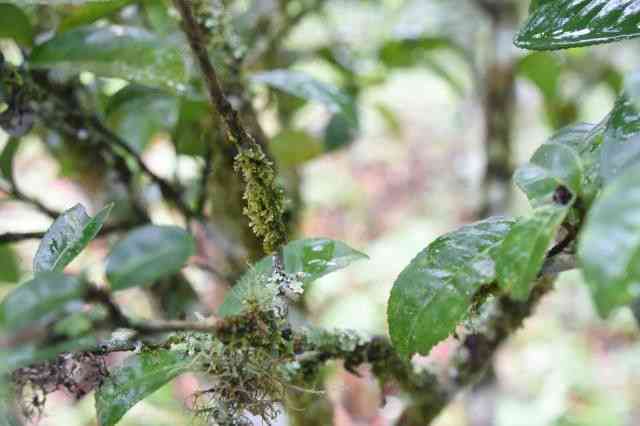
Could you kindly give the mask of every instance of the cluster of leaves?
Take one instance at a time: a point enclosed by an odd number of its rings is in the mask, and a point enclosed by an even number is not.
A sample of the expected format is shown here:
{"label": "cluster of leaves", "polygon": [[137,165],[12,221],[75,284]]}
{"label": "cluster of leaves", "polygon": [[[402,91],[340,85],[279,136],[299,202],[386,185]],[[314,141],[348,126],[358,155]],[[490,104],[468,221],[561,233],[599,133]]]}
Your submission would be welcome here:
{"label": "cluster of leaves", "polygon": [[[563,251],[576,254],[579,266],[592,292],[594,302],[600,314],[607,317],[616,307],[628,305],[639,295],[637,264],[640,245],[640,221],[637,190],[640,179],[637,153],[640,148],[640,119],[637,95],[637,78],[632,74],[610,114],[597,124],[577,124],[562,129],[539,148],[528,163],[518,169],[514,181],[528,197],[533,210],[529,216],[515,219],[492,218],[469,225],[439,238],[422,251],[400,275],[394,285],[388,305],[389,332],[396,349],[405,356],[417,353],[428,354],[432,347],[453,332],[458,324],[470,314],[470,309],[486,289],[526,301],[547,259]],[[528,22],[516,38],[516,44],[525,48],[548,50],[608,42],[637,36],[636,26],[638,15],[636,2],[600,1],[571,1],[533,1]]]}
{"label": "cluster of leaves", "polygon": [[[107,373],[99,362],[88,385],[73,381],[77,364],[94,360],[88,353],[100,347],[97,333],[117,327],[134,328],[137,323],[124,317],[110,298],[111,293],[135,287],[151,287],[159,281],[179,273],[195,250],[194,238],[182,227],[150,225],[137,227],[113,245],[105,263],[107,285],[96,286],[83,275],[64,274],[65,268],[98,236],[113,208],[110,204],[92,218],[80,204],[59,215],[43,237],[33,262],[33,277],[10,291],[0,305],[0,337],[11,344],[0,351],[0,392],[14,384],[21,395],[35,388],[38,409],[46,393],[63,387],[79,396],[96,386],[96,411],[101,425],[115,425],[131,407],[180,374],[191,370],[207,374],[212,386],[196,395],[196,411],[221,424],[240,424],[246,411],[269,420],[275,416],[274,404],[283,400],[296,349],[287,337],[288,325],[281,314],[282,282],[279,274],[299,280],[302,286],[366,256],[340,242],[323,239],[302,239],[278,248],[284,271],[279,271],[274,256],[265,257],[249,269],[228,294],[218,313],[233,329],[220,331],[221,342],[206,336],[177,334],[159,347],[148,348],[127,358],[123,365]],[[640,293],[637,262],[640,251],[640,174],[636,166],[640,155],[640,79],[631,75],[611,113],[600,124],[579,124],[564,128],[537,149],[529,163],[518,169],[514,180],[531,201],[532,214],[518,219],[492,218],[468,225],[437,239],[416,256],[395,281],[388,305],[389,331],[395,350],[405,358],[415,353],[427,354],[435,344],[447,337],[491,295],[506,295],[518,301],[528,300],[547,262],[562,253],[575,254],[602,316],[632,302]],[[187,50],[178,34],[178,24],[164,1],[111,0],[68,7],[59,14],[52,37],[42,42],[31,23],[38,9],[0,2],[0,16],[8,20],[0,29],[26,52],[21,71],[56,70],[59,80],[80,81],[84,90],[97,98],[91,107],[127,145],[118,147],[134,159],[160,131],[170,133],[177,153],[205,160],[214,124],[198,80],[182,52]],[[346,83],[343,91],[296,71],[274,68],[235,77],[234,83],[264,85],[273,90],[283,116],[302,107],[290,97],[320,102],[331,112],[321,139],[300,129],[286,127],[270,142],[277,163],[287,169],[352,141],[360,125],[356,103],[361,87],[381,81],[361,81],[356,68],[333,49],[323,47],[315,53],[336,69]],[[547,50],[609,42],[638,36],[637,24],[640,19],[636,1],[600,0],[533,0],[530,19],[515,41],[520,47]],[[0,119],[11,138],[0,155],[0,173],[14,187],[13,161],[20,137],[33,129],[35,106],[29,103],[16,73],[0,86],[3,103]],[[383,66],[400,68],[425,64],[458,86],[429,54],[444,47],[466,59],[467,52],[447,39],[426,37],[390,40],[377,53]],[[521,69],[543,92],[548,109],[553,112],[557,101],[557,80],[541,77],[538,68],[550,63],[548,57],[538,53],[522,61]],[[13,253],[4,246],[0,248],[1,280],[16,281],[20,276]],[[338,345],[341,352],[357,349],[362,341],[349,337]],[[11,418],[4,396],[0,404],[0,418]],[[258,312],[261,327],[242,328]],[[380,113],[393,124],[393,114],[381,107]],[[259,216],[260,205],[248,206]],[[131,6],[140,13],[124,13]],[[262,235],[272,231],[264,224]],[[276,176],[266,176],[270,186]],[[565,121],[552,115],[555,124]],[[80,132],[77,141],[87,137]]]}

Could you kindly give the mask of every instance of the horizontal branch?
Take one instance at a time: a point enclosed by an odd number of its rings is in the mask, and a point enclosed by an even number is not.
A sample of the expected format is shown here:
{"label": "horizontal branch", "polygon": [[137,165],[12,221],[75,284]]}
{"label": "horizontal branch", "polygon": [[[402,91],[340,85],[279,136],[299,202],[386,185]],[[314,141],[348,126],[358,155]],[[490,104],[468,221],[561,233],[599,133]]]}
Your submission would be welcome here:
{"label": "horizontal branch", "polygon": [[[33,232],[9,232],[0,234],[0,245],[19,242],[27,240],[42,239],[47,231],[35,231]],[[114,233],[124,232],[142,224],[142,222],[126,222],[122,223],[104,226],[96,238],[102,238]]]}

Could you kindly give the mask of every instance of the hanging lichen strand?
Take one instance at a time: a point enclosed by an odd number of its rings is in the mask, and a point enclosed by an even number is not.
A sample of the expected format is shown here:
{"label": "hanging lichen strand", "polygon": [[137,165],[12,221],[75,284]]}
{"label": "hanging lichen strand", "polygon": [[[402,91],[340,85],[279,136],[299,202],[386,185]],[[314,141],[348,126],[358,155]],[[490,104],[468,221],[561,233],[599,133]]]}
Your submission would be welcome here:
{"label": "hanging lichen strand", "polygon": [[265,254],[274,254],[286,241],[286,227],[283,220],[284,204],[284,193],[276,183],[276,173],[274,163],[268,159],[262,147],[246,129],[241,121],[238,113],[226,98],[217,73],[211,62],[207,49],[207,41],[211,39],[213,28],[219,28],[214,22],[219,19],[219,13],[212,13],[201,1],[189,2],[185,0],[173,0],[182,18],[182,27],[204,78],[211,103],[226,125],[228,138],[237,147],[239,152],[234,161],[234,169],[242,175],[245,185],[243,197],[248,203],[243,212],[249,217],[251,229],[262,241]]}

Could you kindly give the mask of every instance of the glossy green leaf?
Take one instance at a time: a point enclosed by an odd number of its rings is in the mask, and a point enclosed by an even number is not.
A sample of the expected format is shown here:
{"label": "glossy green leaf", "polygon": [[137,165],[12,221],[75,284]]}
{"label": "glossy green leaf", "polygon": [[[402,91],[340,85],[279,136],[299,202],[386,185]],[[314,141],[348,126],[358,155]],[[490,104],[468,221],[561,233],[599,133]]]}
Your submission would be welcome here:
{"label": "glossy green leaf", "polygon": [[[302,274],[302,280],[304,284],[308,284],[334,271],[344,268],[355,261],[368,258],[366,255],[341,242],[322,238],[311,238],[289,242],[283,249],[285,272],[292,274]],[[266,286],[264,280],[272,274],[273,257],[269,256],[258,262],[232,289],[225,298],[217,313],[221,316],[230,316],[242,313],[244,306],[243,301],[256,291],[255,287],[261,288]]]}
{"label": "glossy green leaf", "polygon": [[0,324],[10,330],[17,330],[27,326],[32,322],[50,318],[63,312],[69,302],[81,300],[86,291],[87,285],[84,281],[72,276],[66,275],[56,272],[43,272],[31,280],[17,287],[5,297],[0,305]]}
{"label": "glossy green leaf", "polygon": [[297,130],[285,129],[271,139],[269,147],[278,164],[283,167],[296,167],[316,157],[322,153],[323,149],[322,142],[310,135],[306,132]]}
{"label": "glossy green leaf", "polygon": [[343,114],[350,123],[352,127],[358,127],[358,122],[356,108],[353,100],[348,96],[332,86],[317,80],[310,76],[301,72],[286,70],[273,70],[252,75],[251,78],[254,82],[265,84],[292,95],[305,99],[322,103],[329,108],[330,112]]}
{"label": "glossy green leaf", "polygon": [[613,42],[619,40],[632,38],[640,35],[640,0],[555,0],[551,1],[538,1],[532,9],[528,21],[515,38],[516,45],[522,48],[537,50],[550,50]]}
{"label": "glossy green leaf", "polygon": [[464,227],[438,238],[412,260],[395,281],[389,300],[387,314],[389,331],[392,342],[397,351],[404,356],[409,356],[414,353],[428,354],[432,347],[453,332],[456,326],[465,316],[472,302],[473,297],[482,287],[494,281],[495,271],[492,252],[497,249],[511,228],[512,221],[501,218],[491,218]]}
{"label": "glossy green leaf", "polygon": [[13,165],[13,161],[16,154],[19,148],[20,140],[16,138],[10,138],[0,154],[0,175],[8,181],[13,181],[14,176]]}
{"label": "glossy green leaf", "polygon": [[110,100],[106,107],[107,123],[134,149],[139,152],[143,150],[154,136],[162,131],[168,132],[172,130],[177,120],[178,98],[161,91],[132,85],[124,88],[115,94]]}
{"label": "glossy green leaf", "polygon": [[0,4],[0,38],[13,38],[17,43],[28,46],[32,44],[34,33],[31,23],[27,15],[18,7],[12,4],[4,2]]}
{"label": "glossy green leaf", "polygon": [[189,371],[192,360],[182,352],[165,350],[151,351],[133,355],[126,359],[123,365],[115,370],[98,389],[95,394],[95,403],[99,426],[113,426],[136,404],[179,375]]}
{"label": "glossy green leaf", "polygon": [[636,166],[640,163],[640,106],[638,102],[640,98],[640,73],[626,80],[625,93],[618,99],[607,121],[601,152],[601,174],[606,184],[610,182],[625,172],[629,167]]}
{"label": "glossy green leaf", "polygon": [[88,71],[100,76],[119,78],[151,86],[157,86],[180,92],[184,91],[187,80],[187,73],[180,46],[166,39],[140,28],[112,25],[101,27],[84,27],[60,33],[51,39],[34,48],[29,62],[32,67],[48,68],[52,67],[64,69],[71,72]]}
{"label": "glossy green leaf", "polygon": [[542,267],[548,250],[553,242],[558,231],[569,211],[570,203],[566,206],[552,204],[536,208],[532,215],[516,222],[506,236],[502,244],[495,254],[495,265],[498,284],[516,300],[526,300],[536,277]]}
{"label": "glossy green leaf", "polygon": [[10,246],[6,245],[0,245],[0,282],[11,283],[16,283],[20,278],[21,273],[20,268],[19,260],[17,256]]}
{"label": "glossy green leaf", "polygon": [[136,286],[153,284],[156,280],[179,272],[190,256],[194,254],[195,244],[190,234],[183,229],[175,226],[167,226],[147,225],[130,232],[126,237],[115,245],[108,256],[106,268],[106,274],[113,290],[120,290]]}
{"label": "glossy green leaf", "polygon": [[73,8],[70,13],[63,18],[60,24],[59,29],[60,32],[69,30],[73,28],[89,24],[113,14],[129,4],[133,3],[134,0],[103,0],[99,1],[87,2],[86,3]]}
{"label": "glossy green leaf", "polygon": [[578,254],[579,263],[582,268],[585,279],[591,290],[596,307],[602,316],[607,316],[615,307],[628,304],[640,293],[640,168],[631,168],[605,188],[588,213],[586,222],[579,237]]}
{"label": "glossy green leaf", "polygon": [[516,171],[514,179],[519,188],[525,193],[534,207],[551,202],[557,188],[562,185],[576,195],[580,193],[582,183],[583,169],[579,154],[569,146],[558,143],[544,143],[533,155],[529,163],[521,167]]}
{"label": "glossy green leaf", "polygon": [[61,271],[80,254],[80,253],[99,232],[106,221],[113,206],[113,203],[102,209],[94,218],[88,216],[85,209],[80,203],[66,211],[54,221],[43,237],[34,258],[33,267],[35,274],[47,271]]}

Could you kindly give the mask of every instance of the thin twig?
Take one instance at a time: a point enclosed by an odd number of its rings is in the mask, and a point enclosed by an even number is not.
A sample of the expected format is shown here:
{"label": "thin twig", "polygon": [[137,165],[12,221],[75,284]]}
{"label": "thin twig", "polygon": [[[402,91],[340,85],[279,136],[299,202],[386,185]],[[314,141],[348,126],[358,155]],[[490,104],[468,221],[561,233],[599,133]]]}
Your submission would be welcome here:
{"label": "thin twig", "polygon": [[[33,232],[9,232],[0,234],[0,245],[36,239],[42,239],[47,231],[35,231]],[[96,238],[100,238],[108,236],[109,234],[127,231],[143,223],[141,222],[125,222],[122,223],[104,226]]]}

